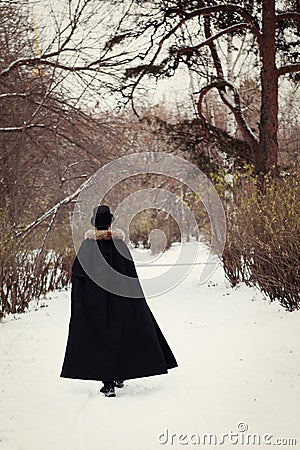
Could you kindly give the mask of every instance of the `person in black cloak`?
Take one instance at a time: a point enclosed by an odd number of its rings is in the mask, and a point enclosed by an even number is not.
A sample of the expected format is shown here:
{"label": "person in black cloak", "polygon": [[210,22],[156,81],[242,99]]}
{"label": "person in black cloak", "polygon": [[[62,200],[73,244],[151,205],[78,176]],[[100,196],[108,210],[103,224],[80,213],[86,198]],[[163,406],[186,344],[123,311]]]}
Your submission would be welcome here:
{"label": "person in black cloak", "polygon": [[[71,278],[71,312],[66,349],[60,377],[90,380],[102,380],[104,386],[99,390],[108,397],[115,397],[115,387],[123,387],[124,380],[163,374],[178,366],[177,362],[145,299],[138,277],[133,259],[129,249],[124,241],[124,233],[121,229],[110,230],[113,217],[107,204],[94,207],[91,223],[94,228],[87,231],[73,263]],[[117,278],[120,294],[116,294],[114,289],[107,289],[111,283],[112,288],[116,280],[113,274],[114,270],[126,277]],[[98,279],[106,282],[97,283]]]}

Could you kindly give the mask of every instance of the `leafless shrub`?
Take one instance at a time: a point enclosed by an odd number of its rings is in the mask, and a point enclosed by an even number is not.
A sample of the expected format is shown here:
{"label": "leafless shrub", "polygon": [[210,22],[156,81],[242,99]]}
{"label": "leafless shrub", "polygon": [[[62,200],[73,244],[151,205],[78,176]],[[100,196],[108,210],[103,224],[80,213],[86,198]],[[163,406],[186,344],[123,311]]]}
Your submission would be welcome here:
{"label": "leafless shrub", "polygon": [[274,179],[267,179],[265,196],[258,193],[256,179],[251,176],[249,172],[235,177],[234,202],[226,211],[228,223],[226,244],[223,259],[225,273],[233,286],[242,280],[248,285],[256,285],[272,301],[278,300],[285,309],[291,311],[300,309],[300,175],[299,170]]}

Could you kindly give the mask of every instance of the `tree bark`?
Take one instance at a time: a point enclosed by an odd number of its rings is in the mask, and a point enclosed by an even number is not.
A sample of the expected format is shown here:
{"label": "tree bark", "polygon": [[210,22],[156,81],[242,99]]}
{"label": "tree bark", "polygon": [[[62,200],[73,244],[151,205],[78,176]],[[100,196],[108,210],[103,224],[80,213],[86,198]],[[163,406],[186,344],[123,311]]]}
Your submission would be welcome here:
{"label": "tree bark", "polygon": [[277,159],[278,153],[278,143],[277,139],[278,125],[278,77],[275,58],[276,58],[275,29],[276,25],[275,0],[263,0],[262,32],[261,49],[261,61],[262,65],[261,72],[261,85],[262,89],[261,96],[261,109],[260,132],[259,150],[255,158],[255,170],[257,174],[263,175],[270,172],[272,176],[278,175]]}

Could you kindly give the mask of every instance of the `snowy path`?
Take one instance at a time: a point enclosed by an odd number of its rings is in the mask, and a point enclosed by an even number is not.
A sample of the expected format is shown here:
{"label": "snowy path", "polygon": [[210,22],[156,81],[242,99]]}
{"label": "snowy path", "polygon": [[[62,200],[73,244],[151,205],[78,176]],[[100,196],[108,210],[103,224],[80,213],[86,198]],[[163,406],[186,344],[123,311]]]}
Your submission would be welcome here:
{"label": "snowy path", "polygon": [[[173,290],[158,298],[149,299],[148,303],[173,351],[179,366],[165,375],[127,381],[124,388],[117,391],[117,398],[109,399],[98,392],[102,382],[63,379],[59,377],[66,342],[70,309],[70,291],[55,292],[40,302],[46,306],[31,311],[16,319],[8,318],[0,325],[0,374],[1,378],[0,415],[0,450],[111,450],[149,450],[163,448],[195,448],[196,437],[190,434],[214,433],[220,441],[222,433],[237,432],[237,424],[244,421],[248,427],[248,432],[239,431],[239,438],[248,433],[269,433],[274,436],[270,441],[274,448],[276,438],[297,438],[297,445],[285,445],[284,448],[300,448],[299,416],[300,394],[300,312],[288,313],[274,303],[269,305],[258,291],[241,285],[231,290],[220,266],[206,285],[197,285],[199,267],[196,266],[185,280]],[[224,445],[201,445],[205,448],[218,447],[224,449],[241,448],[240,444],[231,444],[227,438]],[[247,448],[270,448],[270,444],[261,446],[242,445]],[[157,436],[164,432],[160,443]],[[187,437],[177,437],[182,432]]]}

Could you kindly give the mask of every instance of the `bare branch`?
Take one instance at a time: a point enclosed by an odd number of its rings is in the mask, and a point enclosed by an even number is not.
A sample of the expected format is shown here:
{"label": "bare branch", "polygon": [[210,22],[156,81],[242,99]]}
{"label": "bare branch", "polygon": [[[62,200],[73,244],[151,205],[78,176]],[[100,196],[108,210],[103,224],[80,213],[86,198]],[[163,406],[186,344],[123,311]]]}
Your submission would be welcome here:
{"label": "bare branch", "polygon": [[[222,64],[214,41],[210,41],[208,44],[216,71],[219,79],[224,79],[224,74]],[[211,17],[209,16],[205,16],[204,21],[204,30],[206,39],[208,40],[212,37],[211,30]]]}
{"label": "bare branch", "polygon": [[277,69],[277,72],[278,76],[285,75],[283,74],[289,73],[300,72],[300,63],[296,64],[291,64],[280,67],[282,68]]}
{"label": "bare branch", "polygon": [[[241,15],[245,21],[249,24],[249,28],[257,38],[259,43],[261,42],[262,36],[259,29],[259,26],[256,19],[243,8],[238,6],[234,4],[229,4],[227,5],[220,5],[208,7],[203,7],[196,10],[190,13],[186,13],[182,19],[159,41],[157,50],[148,65],[153,65],[161,51],[164,44],[171,36],[189,20],[196,17],[204,16],[209,17],[210,14],[218,12],[227,11],[234,12]],[[146,73],[146,69],[140,73],[140,74],[134,84],[130,96],[132,102],[135,90]],[[176,8],[171,8],[166,13],[166,17],[170,16],[173,14],[181,14],[182,16],[183,10]],[[133,104],[132,105],[134,112],[138,115]]]}
{"label": "bare branch", "polygon": [[41,123],[38,123],[34,124],[24,124],[23,126],[15,127],[0,127],[0,132],[22,132],[30,128],[45,128],[46,126],[46,125]]}
{"label": "bare branch", "polygon": [[[242,29],[247,29],[247,28],[252,30],[252,25],[247,23],[240,23],[235,25],[234,25],[223,30],[213,36],[210,37],[204,41],[197,45],[192,47],[187,47],[183,48],[178,51],[178,57],[187,52],[197,50],[211,43],[215,40],[226,34]],[[261,42],[261,35],[259,38],[259,46]]]}
{"label": "bare branch", "polygon": [[[29,65],[31,66],[43,63],[44,64],[46,64],[47,60],[47,58],[51,58],[55,56],[57,56],[61,53],[58,49],[58,51],[42,55],[39,57],[35,56],[26,58],[19,58],[14,61],[8,66],[0,72],[0,76],[4,76],[10,73],[14,68],[19,67],[23,65]],[[68,51],[71,49],[66,49],[64,50],[60,50],[63,51]]]}
{"label": "bare branch", "polygon": [[49,234],[52,229],[53,224],[56,218],[58,212],[58,208],[54,209],[52,217],[49,223],[45,234],[41,245],[39,249],[38,253],[36,256],[34,268],[33,273],[36,274],[38,268],[39,262],[40,259],[44,250],[46,242],[48,238]]}
{"label": "bare branch", "polygon": [[28,225],[22,230],[16,233],[17,238],[18,237],[22,235],[21,240],[25,238],[28,234],[30,232],[37,226],[53,214],[57,214],[58,210],[64,205],[71,203],[80,193],[88,184],[95,174],[93,174],[74,192],[70,195],[61,200],[57,203],[54,206]]}
{"label": "bare branch", "polygon": [[[209,15],[213,13],[220,12],[231,12],[239,14],[247,23],[253,27],[253,32],[257,37],[261,36],[259,26],[256,18],[250,14],[247,10],[235,4],[229,4],[225,5],[219,5],[207,7],[202,7],[190,13],[186,13],[181,21],[175,26],[176,30],[184,24],[188,20],[195,17],[205,15]],[[177,8],[169,9],[169,14],[167,11],[166,15],[175,14],[182,14],[182,10]],[[174,29],[169,32],[173,34]]]}
{"label": "bare branch", "polygon": [[[255,25],[259,31],[259,26],[258,26],[256,18],[249,13],[246,9],[233,3],[229,3],[225,5],[205,6],[200,8],[190,13],[184,13],[184,17],[190,19],[191,17],[195,17],[200,15],[209,14],[216,12],[234,12],[238,14],[243,17],[246,21]],[[172,14],[178,14],[178,15],[183,13],[182,9],[176,8],[171,8],[166,12],[166,16],[170,16]]]}
{"label": "bare branch", "polygon": [[102,67],[102,68],[125,64],[128,60],[118,61],[117,63],[117,58],[124,55],[116,55],[112,58],[107,58],[105,59],[101,58],[93,61],[86,65],[75,66],[71,66],[58,62],[58,60],[52,61],[46,58],[51,58],[57,54],[59,52],[55,52],[41,57],[21,58],[17,60],[12,63],[5,69],[0,72],[0,76],[4,76],[8,74],[12,70],[17,67],[22,66],[32,66],[39,65],[48,66],[61,69],[66,71],[73,72],[82,72],[87,71],[100,72],[99,68]]}
{"label": "bare branch", "polygon": [[288,13],[277,14],[276,17],[276,21],[278,22],[286,20],[294,20],[300,22],[300,13],[294,12],[286,12]]}

